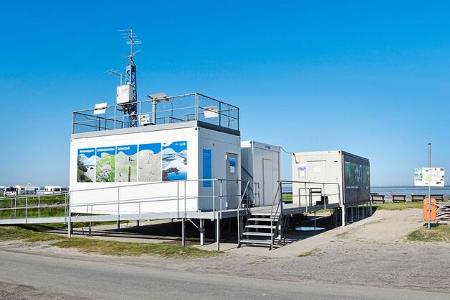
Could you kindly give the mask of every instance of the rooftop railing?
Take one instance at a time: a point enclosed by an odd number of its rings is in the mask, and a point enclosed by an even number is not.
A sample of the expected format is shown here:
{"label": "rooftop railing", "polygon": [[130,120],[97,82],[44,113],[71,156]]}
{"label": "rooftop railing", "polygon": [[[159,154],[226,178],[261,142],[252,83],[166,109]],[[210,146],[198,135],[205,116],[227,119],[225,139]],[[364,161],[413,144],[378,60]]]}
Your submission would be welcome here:
{"label": "rooftop railing", "polygon": [[138,101],[127,105],[136,105],[136,115],[130,115],[126,113],[124,105],[117,105],[107,106],[101,114],[96,114],[94,109],[85,110],[73,112],[72,133],[79,133],[100,131],[143,126],[147,126],[195,121],[199,121],[220,127],[235,130],[239,130],[239,108],[227,103],[199,93],[192,93],[178,96],[170,96],[157,103],[156,115],[156,119],[150,123],[143,125],[140,121],[141,117],[146,117],[152,120],[152,100]]}

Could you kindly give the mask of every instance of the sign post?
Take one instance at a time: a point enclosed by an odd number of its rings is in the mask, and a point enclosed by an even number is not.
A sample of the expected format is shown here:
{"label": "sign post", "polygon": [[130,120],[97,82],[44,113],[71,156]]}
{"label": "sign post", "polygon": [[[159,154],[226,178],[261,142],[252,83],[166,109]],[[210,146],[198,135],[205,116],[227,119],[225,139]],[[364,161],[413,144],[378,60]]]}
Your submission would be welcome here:
{"label": "sign post", "polygon": [[445,183],[445,173],[443,168],[431,168],[431,142],[428,145],[428,168],[419,168],[415,169],[414,176],[414,186],[428,187],[428,207],[427,211],[428,219],[428,229],[432,228],[431,227],[431,211],[432,207],[431,194],[431,187],[434,186],[443,187]]}

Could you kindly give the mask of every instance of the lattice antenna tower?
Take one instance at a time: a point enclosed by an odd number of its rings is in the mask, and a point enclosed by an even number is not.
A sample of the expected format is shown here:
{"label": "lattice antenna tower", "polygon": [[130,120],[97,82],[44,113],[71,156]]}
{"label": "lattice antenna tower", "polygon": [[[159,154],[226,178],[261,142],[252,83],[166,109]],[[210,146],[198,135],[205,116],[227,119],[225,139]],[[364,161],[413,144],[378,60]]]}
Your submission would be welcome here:
{"label": "lattice antenna tower", "polygon": [[130,52],[128,56],[128,63],[126,67],[125,80],[125,84],[129,84],[129,85],[133,86],[134,90],[133,101],[137,101],[137,93],[136,66],[134,60],[134,56],[140,51],[136,51],[136,46],[142,44],[142,42],[137,36],[134,32],[132,28],[127,29],[120,30],[120,31],[127,44],[130,48]]}

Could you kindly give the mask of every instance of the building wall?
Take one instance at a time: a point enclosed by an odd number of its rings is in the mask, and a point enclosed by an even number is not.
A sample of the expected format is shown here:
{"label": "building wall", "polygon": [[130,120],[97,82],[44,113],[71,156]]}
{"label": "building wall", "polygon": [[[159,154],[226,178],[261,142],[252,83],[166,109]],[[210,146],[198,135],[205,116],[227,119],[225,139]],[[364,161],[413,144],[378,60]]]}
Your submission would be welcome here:
{"label": "building wall", "polygon": [[[294,153],[292,165],[293,191],[293,202],[302,206],[310,206],[309,197],[309,188],[322,189],[322,193],[328,195],[328,203],[333,204],[339,203],[339,198],[342,198],[342,187],[343,183],[342,176],[342,161],[340,151],[320,151],[318,152],[304,152]],[[313,197],[313,202],[320,200],[318,197]],[[294,183],[297,181],[302,182],[303,183]],[[306,184],[305,182],[312,182]]]}
{"label": "building wall", "polygon": [[295,153],[293,157],[292,168],[292,175],[293,181],[310,182],[317,182],[315,183],[293,183],[293,195],[294,203],[309,204],[308,198],[309,194],[305,188],[322,188],[323,194],[328,195],[329,203],[339,203],[339,198],[341,198],[341,203],[348,205],[368,201],[370,200],[370,167],[369,160],[343,151],[320,151],[316,152],[303,152]]}
{"label": "building wall", "polygon": [[254,206],[272,205],[278,189],[278,183],[280,179],[280,147],[261,143],[253,141],[245,141],[241,143],[241,148],[244,168],[248,171],[256,184],[255,190],[259,196],[255,197]]}
{"label": "building wall", "polygon": [[[71,142],[70,173],[70,184],[72,211],[78,212],[101,213],[117,213],[118,209],[122,213],[134,213],[147,211],[156,212],[176,211],[180,205],[184,209],[184,196],[185,186],[177,181],[163,181],[162,169],[164,164],[161,158],[161,175],[143,181],[137,176],[132,176],[132,182],[116,182],[118,175],[116,173],[114,182],[97,182],[98,176],[98,160],[96,156],[97,164],[94,168],[96,172],[94,182],[81,182],[77,175],[78,169],[78,157],[80,149],[100,149],[111,146],[161,144],[160,157],[164,157],[162,149],[174,142],[186,142],[187,148],[186,154],[187,162],[187,180],[195,180],[199,179],[198,168],[198,132],[196,127],[165,130],[155,130],[144,132],[105,135],[96,137],[73,138]],[[188,182],[186,188],[186,210],[197,210],[198,186],[196,182]],[[136,204],[118,205],[107,205],[91,207],[87,206],[80,207],[76,205],[103,201],[108,202],[115,202],[119,200],[124,201],[135,201],[139,199],[147,199],[152,201],[140,205]],[[138,173],[140,162],[145,160],[139,160],[140,154],[136,153],[136,170],[132,173]],[[177,194],[183,199],[181,204],[177,199]]]}
{"label": "building wall", "polygon": [[[226,155],[230,153],[237,155],[237,164],[234,168],[238,179],[241,179],[241,166],[240,143],[240,136],[225,133],[203,128],[199,128],[199,166],[199,174],[200,178],[205,178],[205,174],[203,174],[205,161],[203,158],[204,150],[210,150],[211,156],[211,169],[212,173],[210,177],[216,179],[226,179],[227,162]],[[236,208],[236,201],[240,201],[231,195],[226,195],[227,185],[233,185],[237,190],[239,196],[241,192],[241,186],[240,182],[219,181],[215,181],[208,185],[206,181],[200,183],[200,193],[202,197],[200,199],[200,209],[205,210],[212,210],[218,208],[221,204],[222,209],[227,209]],[[221,191],[224,196],[221,202],[218,197]],[[214,202],[212,199],[213,191],[216,196]]]}
{"label": "building wall", "polygon": [[[211,179],[218,178],[226,178],[226,153],[237,153],[238,158],[236,170],[238,178],[240,178],[240,136],[195,126],[184,128],[177,128],[157,130],[153,126],[147,131],[134,132],[106,135],[89,137],[73,138],[71,144],[70,175],[70,183],[72,211],[84,213],[98,213],[117,214],[145,212],[164,212],[210,210],[219,208],[220,183],[211,181],[198,181],[206,175]],[[136,176],[121,176],[122,180],[131,179],[131,182],[117,182],[118,177],[117,170],[118,158],[116,153],[116,174],[114,182],[80,182],[78,157],[80,149],[90,149],[95,148],[97,153],[104,147],[124,145],[138,145],[136,156],[129,156],[136,159]],[[139,151],[141,145],[156,144],[161,143],[162,149],[176,142],[186,142],[187,147],[186,156],[186,178],[178,178],[175,172],[163,174],[156,179],[155,174],[148,176],[143,180],[140,172],[141,162]],[[168,153],[161,155],[161,171],[168,166],[172,169],[171,163],[180,159],[175,153],[175,161]],[[204,150],[210,151],[210,174],[204,174]],[[89,206],[88,203],[98,203],[99,201],[112,202],[114,204]],[[222,209],[230,208],[226,196],[222,201]],[[100,178],[97,171],[98,163],[96,154],[95,179]],[[144,203],[129,203],[141,199],[149,200]],[[213,204],[213,189],[216,196]],[[154,157],[152,155],[152,163],[155,164]],[[121,205],[116,204],[120,198]],[[240,187],[239,182],[234,184]]]}

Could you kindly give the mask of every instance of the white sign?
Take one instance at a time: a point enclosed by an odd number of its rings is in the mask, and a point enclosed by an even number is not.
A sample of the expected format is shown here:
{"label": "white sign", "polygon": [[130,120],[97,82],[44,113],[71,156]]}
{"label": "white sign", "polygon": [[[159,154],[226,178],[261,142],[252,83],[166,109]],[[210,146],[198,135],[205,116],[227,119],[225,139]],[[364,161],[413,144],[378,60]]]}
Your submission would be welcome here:
{"label": "white sign", "polygon": [[443,187],[445,184],[445,173],[443,168],[416,168],[414,172],[414,185],[417,186],[436,186]]}
{"label": "white sign", "polygon": [[148,114],[143,114],[139,116],[139,122],[140,126],[143,126],[151,124],[150,119],[150,115]]}
{"label": "white sign", "polygon": [[218,108],[213,106],[209,106],[211,107],[205,107],[204,110],[204,117],[207,118],[215,118],[219,116]]}
{"label": "white sign", "polygon": [[96,115],[104,114],[106,112],[107,104],[106,102],[103,103],[95,104],[94,110],[93,114]]}

